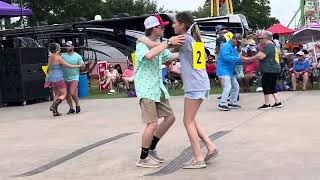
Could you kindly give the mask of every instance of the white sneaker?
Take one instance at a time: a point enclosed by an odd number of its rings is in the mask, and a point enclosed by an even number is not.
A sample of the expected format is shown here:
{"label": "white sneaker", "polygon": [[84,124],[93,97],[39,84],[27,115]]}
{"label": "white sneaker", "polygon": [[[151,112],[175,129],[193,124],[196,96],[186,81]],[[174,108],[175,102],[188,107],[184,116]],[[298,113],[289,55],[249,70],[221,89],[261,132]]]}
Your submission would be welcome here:
{"label": "white sneaker", "polygon": [[115,90],[113,89],[110,90],[111,93],[115,93]]}
{"label": "white sneaker", "polygon": [[185,169],[197,169],[206,168],[206,164],[204,160],[200,161],[192,161],[183,165],[182,168]]}
{"label": "white sneaker", "polygon": [[263,90],[263,88],[262,87],[258,87],[256,90],[256,92],[262,92]]}
{"label": "white sneaker", "polygon": [[145,159],[140,159],[140,157],[136,163],[137,167],[152,168],[158,168],[160,167],[157,162],[153,161],[149,156]]}
{"label": "white sneaker", "polygon": [[164,158],[159,155],[156,150],[149,150],[149,155],[148,153],[149,157],[150,157],[155,161],[159,163],[163,163],[164,162]]}

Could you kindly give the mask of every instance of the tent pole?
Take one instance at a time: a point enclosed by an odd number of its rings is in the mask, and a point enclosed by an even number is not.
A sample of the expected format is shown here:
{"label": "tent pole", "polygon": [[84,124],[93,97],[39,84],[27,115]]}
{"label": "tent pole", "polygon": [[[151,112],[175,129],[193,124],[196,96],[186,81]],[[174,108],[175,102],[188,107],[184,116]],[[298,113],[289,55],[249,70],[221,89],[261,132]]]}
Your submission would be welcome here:
{"label": "tent pole", "polygon": [[23,16],[23,10],[22,5],[23,7],[23,2],[24,1],[20,0],[20,10],[21,16],[23,27],[24,30],[25,28],[25,22]]}
{"label": "tent pole", "polygon": [[313,47],[314,53],[314,58],[312,62],[315,63],[313,62],[317,61],[317,57],[315,45],[314,37],[312,36]]}

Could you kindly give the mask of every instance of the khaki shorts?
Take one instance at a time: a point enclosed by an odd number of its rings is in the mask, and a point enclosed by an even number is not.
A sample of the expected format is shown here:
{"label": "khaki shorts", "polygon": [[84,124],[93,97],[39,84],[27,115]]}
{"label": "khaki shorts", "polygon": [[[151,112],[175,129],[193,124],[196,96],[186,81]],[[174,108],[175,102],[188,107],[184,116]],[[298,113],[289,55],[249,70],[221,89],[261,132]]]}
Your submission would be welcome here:
{"label": "khaki shorts", "polygon": [[144,98],[143,97],[140,101],[140,105],[142,113],[142,116],[143,122],[147,124],[152,123],[158,123],[158,119],[164,117],[166,117],[174,114],[169,103],[169,100],[163,99],[160,100],[160,102],[156,102],[152,100]]}

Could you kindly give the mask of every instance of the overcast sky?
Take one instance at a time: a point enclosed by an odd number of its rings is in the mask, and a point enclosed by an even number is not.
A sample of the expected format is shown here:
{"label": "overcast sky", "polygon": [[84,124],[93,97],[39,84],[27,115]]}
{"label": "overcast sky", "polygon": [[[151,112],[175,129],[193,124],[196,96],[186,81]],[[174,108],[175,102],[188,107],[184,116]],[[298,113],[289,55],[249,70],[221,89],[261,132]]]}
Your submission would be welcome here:
{"label": "overcast sky", "polygon": [[[299,5],[300,0],[270,0],[271,4],[271,15],[279,19],[282,24],[286,26],[289,22],[293,16],[295,12],[299,7],[300,3]],[[195,10],[200,6],[204,5],[205,0],[157,0],[157,1],[160,6],[164,6],[165,9],[176,10]],[[293,24],[294,26],[294,21]]]}

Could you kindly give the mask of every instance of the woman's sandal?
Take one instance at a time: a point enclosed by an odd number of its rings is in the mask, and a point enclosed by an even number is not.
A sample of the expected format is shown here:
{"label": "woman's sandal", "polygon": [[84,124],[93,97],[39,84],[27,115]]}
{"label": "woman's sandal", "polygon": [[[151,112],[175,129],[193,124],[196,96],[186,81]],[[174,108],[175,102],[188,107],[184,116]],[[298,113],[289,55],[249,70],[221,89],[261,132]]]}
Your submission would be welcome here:
{"label": "woman's sandal", "polygon": [[219,153],[217,149],[214,149],[213,152],[210,153],[205,156],[204,161],[206,162],[213,159],[218,156]]}

